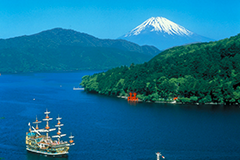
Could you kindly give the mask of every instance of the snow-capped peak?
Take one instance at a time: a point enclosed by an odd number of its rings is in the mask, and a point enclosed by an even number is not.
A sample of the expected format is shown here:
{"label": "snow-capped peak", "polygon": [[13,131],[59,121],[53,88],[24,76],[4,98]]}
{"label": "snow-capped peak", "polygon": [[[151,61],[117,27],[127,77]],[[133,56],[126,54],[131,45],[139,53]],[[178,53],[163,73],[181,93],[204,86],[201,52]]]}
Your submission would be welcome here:
{"label": "snow-capped peak", "polygon": [[189,35],[191,35],[194,33],[177,24],[163,17],[152,17],[150,18],[135,28],[124,36],[124,37],[128,37],[133,35],[137,35],[144,31],[153,32],[161,32],[166,33],[170,35],[191,36]]}

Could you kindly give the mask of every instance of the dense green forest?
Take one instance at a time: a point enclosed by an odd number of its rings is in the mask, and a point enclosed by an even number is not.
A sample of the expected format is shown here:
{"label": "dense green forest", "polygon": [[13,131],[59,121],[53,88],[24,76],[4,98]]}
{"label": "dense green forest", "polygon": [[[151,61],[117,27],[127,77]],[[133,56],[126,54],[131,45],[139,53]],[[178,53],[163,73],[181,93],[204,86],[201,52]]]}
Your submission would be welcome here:
{"label": "dense green forest", "polygon": [[6,39],[0,39],[0,73],[10,73],[33,72],[60,71],[89,70],[109,69],[117,66],[126,65],[130,65],[132,62],[137,63],[142,63],[149,60],[160,52],[158,49],[152,46],[142,46],[123,40],[100,39],[84,33],[80,33],[72,30],[57,28],[50,30],[41,32],[37,34]]}
{"label": "dense green forest", "polygon": [[86,75],[82,79],[81,85],[89,92],[94,92],[107,95],[120,96],[126,96],[130,92],[137,92],[137,97],[144,101],[172,101],[173,97],[178,97],[177,101],[185,103],[216,103],[231,104],[240,103],[240,34],[230,38],[208,43],[200,43],[175,47],[164,51],[149,61],[143,64],[117,67],[108,71],[90,76]]}

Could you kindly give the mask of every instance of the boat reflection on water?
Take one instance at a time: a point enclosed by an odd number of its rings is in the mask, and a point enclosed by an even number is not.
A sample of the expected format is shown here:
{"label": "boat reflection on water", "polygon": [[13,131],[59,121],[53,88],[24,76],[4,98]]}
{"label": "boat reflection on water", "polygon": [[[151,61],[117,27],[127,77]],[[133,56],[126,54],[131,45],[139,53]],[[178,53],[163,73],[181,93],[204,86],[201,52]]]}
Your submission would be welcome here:
{"label": "boat reflection on water", "polygon": [[133,106],[136,106],[138,102],[136,101],[128,101],[128,105],[129,104]]}
{"label": "boat reflection on water", "polygon": [[27,160],[68,160],[68,155],[67,155],[64,157],[56,157],[44,155],[30,152],[27,152]]}

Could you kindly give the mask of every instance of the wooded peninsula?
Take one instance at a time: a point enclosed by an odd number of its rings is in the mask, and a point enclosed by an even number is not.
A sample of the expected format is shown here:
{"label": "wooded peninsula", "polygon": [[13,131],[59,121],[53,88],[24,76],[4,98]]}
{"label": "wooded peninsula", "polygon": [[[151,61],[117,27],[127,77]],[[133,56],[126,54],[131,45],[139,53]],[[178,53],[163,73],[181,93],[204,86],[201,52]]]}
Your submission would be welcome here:
{"label": "wooded peninsula", "polygon": [[149,61],[142,64],[127,66],[123,66],[111,69],[107,71],[89,76],[87,75],[83,77],[81,84],[87,92],[93,92],[106,95],[119,96],[127,96],[131,92],[136,92],[138,98],[144,101],[172,101],[173,97],[178,97],[177,101],[184,103],[199,103],[201,104],[210,103],[233,104],[240,103],[240,33],[239,35],[214,42],[190,44],[191,45],[180,46],[169,49],[162,52]]}

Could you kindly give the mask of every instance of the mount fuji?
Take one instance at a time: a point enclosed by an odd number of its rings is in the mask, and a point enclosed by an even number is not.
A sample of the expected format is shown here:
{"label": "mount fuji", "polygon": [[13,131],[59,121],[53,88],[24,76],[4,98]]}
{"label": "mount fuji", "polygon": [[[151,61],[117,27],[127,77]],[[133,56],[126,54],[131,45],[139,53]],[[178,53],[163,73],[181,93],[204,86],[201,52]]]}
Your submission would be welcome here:
{"label": "mount fuji", "polygon": [[156,47],[161,50],[162,50],[176,46],[188,44],[192,43],[205,42],[213,41],[215,40],[205,37],[201,36],[191,31],[190,31],[183,27],[163,17],[151,17],[128,33],[118,38],[118,39],[122,39],[136,43],[140,45],[152,45]]}

